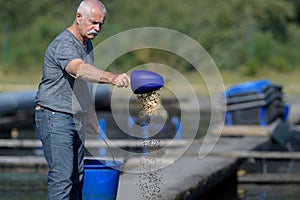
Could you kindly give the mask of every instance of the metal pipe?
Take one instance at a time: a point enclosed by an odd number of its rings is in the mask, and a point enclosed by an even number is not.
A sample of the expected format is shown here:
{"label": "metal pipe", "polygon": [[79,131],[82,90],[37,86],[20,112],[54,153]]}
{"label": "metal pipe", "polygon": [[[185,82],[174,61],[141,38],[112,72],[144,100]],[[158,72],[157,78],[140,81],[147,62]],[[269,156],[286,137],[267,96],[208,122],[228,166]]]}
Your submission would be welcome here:
{"label": "metal pipe", "polygon": [[[35,103],[36,90],[32,90],[30,91],[12,92],[8,92],[0,93],[0,115],[4,116],[2,115],[12,114],[20,110],[34,109]],[[96,90],[95,99],[95,104],[96,110],[108,110],[110,107],[110,103],[111,93],[110,88],[106,85],[99,85]]]}

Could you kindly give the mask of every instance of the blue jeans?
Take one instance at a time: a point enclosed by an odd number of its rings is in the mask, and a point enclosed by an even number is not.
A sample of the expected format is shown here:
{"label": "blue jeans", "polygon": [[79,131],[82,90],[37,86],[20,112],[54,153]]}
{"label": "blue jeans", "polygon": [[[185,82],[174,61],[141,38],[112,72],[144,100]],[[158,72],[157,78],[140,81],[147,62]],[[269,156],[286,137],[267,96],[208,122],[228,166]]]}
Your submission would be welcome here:
{"label": "blue jeans", "polygon": [[35,119],[37,131],[43,144],[44,155],[49,167],[48,176],[48,200],[77,200],[82,199],[83,171],[84,148],[84,144],[77,130],[83,127],[81,121],[76,119],[71,115],[53,111],[42,107],[35,110]]}

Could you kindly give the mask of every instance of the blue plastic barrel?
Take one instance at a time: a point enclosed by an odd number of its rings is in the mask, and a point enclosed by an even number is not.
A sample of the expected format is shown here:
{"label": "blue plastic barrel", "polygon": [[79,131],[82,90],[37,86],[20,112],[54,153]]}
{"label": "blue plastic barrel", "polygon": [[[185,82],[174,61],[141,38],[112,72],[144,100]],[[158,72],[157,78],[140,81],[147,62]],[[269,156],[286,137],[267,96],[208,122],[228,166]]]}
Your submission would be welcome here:
{"label": "blue plastic barrel", "polygon": [[105,161],[94,159],[84,159],[84,180],[82,194],[82,200],[115,200],[117,196],[118,187],[119,179],[119,172],[122,162],[118,161],[104,160]]}

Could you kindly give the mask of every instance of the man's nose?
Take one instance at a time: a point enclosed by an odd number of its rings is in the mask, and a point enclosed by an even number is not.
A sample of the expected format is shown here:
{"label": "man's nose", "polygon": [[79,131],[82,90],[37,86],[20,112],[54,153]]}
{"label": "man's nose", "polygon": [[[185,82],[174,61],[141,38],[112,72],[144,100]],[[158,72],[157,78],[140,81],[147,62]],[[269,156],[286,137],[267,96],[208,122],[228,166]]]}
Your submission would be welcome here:
{"label": "man's nose", "polygon": [[99,24],[95,24],[94,27],[95,30],[99,32],[101,28],[101,25]]}

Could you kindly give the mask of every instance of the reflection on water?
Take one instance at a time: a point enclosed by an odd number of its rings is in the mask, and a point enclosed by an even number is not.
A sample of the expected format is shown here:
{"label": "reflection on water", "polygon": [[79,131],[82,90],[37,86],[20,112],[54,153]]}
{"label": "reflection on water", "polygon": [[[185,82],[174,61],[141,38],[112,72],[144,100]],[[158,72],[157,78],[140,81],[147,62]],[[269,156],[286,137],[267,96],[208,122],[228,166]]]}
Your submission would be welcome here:
{"label": "reflection on water", "polygon": [[240,200],[299,200],[300,196],[299,184],[246,184],[236,183],[236,179],[235,181],[233,176],[227,182],[222,184],[218,186],[217,191],[215,190],[208,194],[198,199],[206,200]]}
{"label": "reflection on water", "polygon": [[299,200],[300,194],[299,185],[295,184],[287,184],[283,185],[277,184],[242,184],[238,185],[237,189],[235,189],[235,186],[232,187],[233,191],[229,191],[229,190],[221,192],[217,192],[221,195],[210,196],[208,199],[215,200],[213,199],[234,200]]}
{"label": "reflection on water", "polygon": [[23,191],[17,190],[19,191],[13,190],[0,190],[0,192],[1,200],[43,200],[47,199],[47,195],[46,191]]}
{"label": "reflection on water", "polygon": [[[236,199],[243,200],[299,200],[300,196],[300,194],[299,185],[295,184],[283,184],[285,185],[277,184],[243,184],[238,186],[238,198]],[[228,200],[235,200],[233,199],[225,199]]]}

